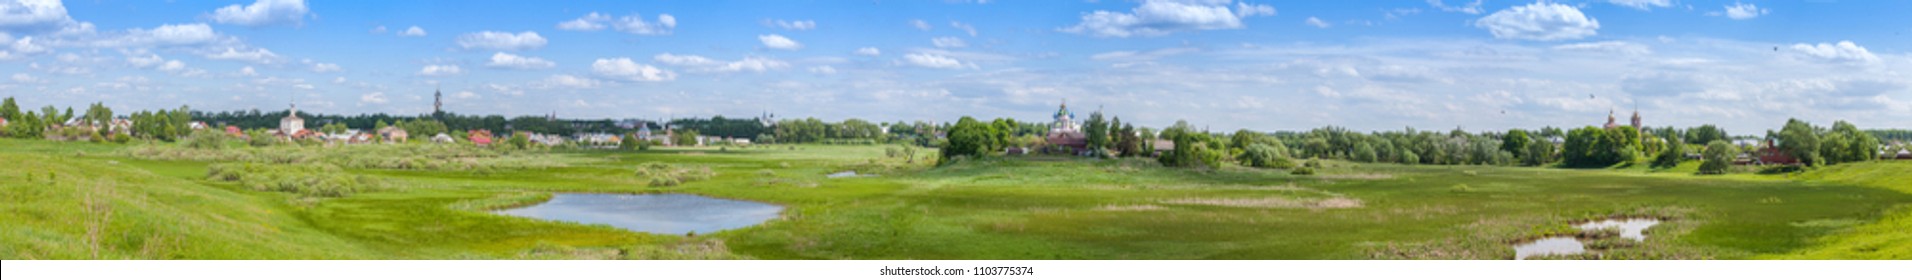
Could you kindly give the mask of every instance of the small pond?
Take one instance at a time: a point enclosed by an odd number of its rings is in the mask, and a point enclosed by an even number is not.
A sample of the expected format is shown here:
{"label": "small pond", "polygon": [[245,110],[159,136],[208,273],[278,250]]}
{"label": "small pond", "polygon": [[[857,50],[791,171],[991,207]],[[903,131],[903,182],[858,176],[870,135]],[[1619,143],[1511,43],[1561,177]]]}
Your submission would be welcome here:
{"label": "small pond", "polygon": [[825,176],[828,178],[847,178],[858,177],[862,176],[855,171],[841,171],[843,172],[832,173]]}
{"label": "small pond", "polygon": [[[1520,260],[1535,256],[1546,255],[1568,255],[1586,253],[1585,244],[1573,237],[1549,237],[1516,245],[1516,259]],[[1630,219],[1611,219],[1592,221],[1574,225],[1576,227],[1583,230],[1594,230],[1606,228],[1617,228],[1621,231],[1619,237],[1640,241],[1645,241],[1644,230],[1661,222],[1657,219],[1628,218]]]}
{"label": "small pond", "polygon": [[779,216],[782,206],[747,201],[723,199],[684,194],[656,194],[640,195],[618,194],[556,194],[550,201],[529,207],[501,210],[496,213],[505,215],[590,224],[601,224],[641,232],[678,235],[690,233],[710,233],[723,230],[741,228],[759,224]]}

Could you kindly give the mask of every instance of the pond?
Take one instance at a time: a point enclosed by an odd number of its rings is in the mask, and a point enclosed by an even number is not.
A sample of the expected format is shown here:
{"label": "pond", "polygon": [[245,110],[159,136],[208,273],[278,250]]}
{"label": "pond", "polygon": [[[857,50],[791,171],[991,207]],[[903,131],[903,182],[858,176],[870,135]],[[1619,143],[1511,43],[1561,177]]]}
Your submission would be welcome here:
{"label": "pond", "polygon": [[723,199],[684,194],[660,194],[640,195],[618,194],[556,194],[550,201],[529,207],[501,210],[496,213],[505,215],[590,224],[600,224],[640,232],[679,235],[690,233],[708,233],[751,226],[779,217],[782,206],[747,201]]}
{"label": "pond", "polygon": [[828,178],[850,178],[863,176],[865,175],[860,175],[855,171],[841,171],[843,172],[832,173],[825,176]]}
{"label": "pond", "polygon": [[[1584,243],[1573,237],[1551,237],[1515,245],[1517,261],[1531,257],[1543,255],[1568,255],[1584,253],[1587,251]],[[1658,219],[1629,218],[1627,219],[1608,219],[1594,221],[1573,225],[1581,230],[1596,230],[1606,228],[1616,228],[1620,230],[1619,237],[1640,241],[1645,241],[1644,230],[1662,222]]]}

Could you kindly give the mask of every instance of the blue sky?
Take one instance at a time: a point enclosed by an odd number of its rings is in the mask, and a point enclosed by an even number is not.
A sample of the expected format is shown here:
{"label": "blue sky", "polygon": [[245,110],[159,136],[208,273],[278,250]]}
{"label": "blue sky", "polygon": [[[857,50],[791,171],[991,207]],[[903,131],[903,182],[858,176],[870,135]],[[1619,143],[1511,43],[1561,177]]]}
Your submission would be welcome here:
{"label": "blue sky", "polygon": [[1158,127],[1183,119],[1217,129],[1296,130],[1335,124],[1360,130],[1414,128],[1486,130],[1519,127],[1598,125],[1611,109],[1623,116],[1637,106],[1651,126],[1720,123],[1736,134],[1751,134],[1776,127],[1792,116],[1823,124],[1846,119],[1865,127],[1912,128],[1912,17],[1912,1],[1222,1],[1218,0],[1054,1],[88,1],[0,0],[0,91],[33,108],[48,105],[80,107],[99,100],[122,111],[189,106],[203,110],[282,110],[290,102],[315,113],[428,113],[434,88],[445,91],[448,111],[470,114],[543,115],[582,118],[656,118],[722,115],[751,117],[768,110],[783,117],[860,118],[876,121],[949,121],[964,115],[1041,120],[1064,98],[1084,112],[1099,107],[1128,121]]}

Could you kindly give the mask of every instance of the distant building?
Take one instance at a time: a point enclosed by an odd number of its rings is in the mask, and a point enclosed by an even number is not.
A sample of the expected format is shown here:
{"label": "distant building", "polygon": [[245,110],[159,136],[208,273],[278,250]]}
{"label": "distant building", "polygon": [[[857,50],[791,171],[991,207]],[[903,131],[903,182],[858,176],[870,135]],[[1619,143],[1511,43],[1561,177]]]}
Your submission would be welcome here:
{"label": "distant building", "polygon": [[290,137],[296,135],[305,130],[303,119],[297,116],[298,112],[294,103],[288,111],[288,115],[280,121],[279,131],[282,135]]}
{"label": "distant building", "polygon": [[9,124],[8,120],[2,117],[0,117],[0,127],[5,127],[9,125]]}
{"label": "distant building", "polygon": [[388,143],[402,143],[407,141],[409,136],[408,132],[404,129],[393,126],[389,126],[377,130],[377,134]]}
{"label": "distant building", "polygon": [[434,143],[446,144],[455,143],[455,140],[446,133],[439,133],[431,137],[431,141]]}
{"label": "distant building", "polygon": [[1059,109],[1054,115],[1054,121],[1051,125],[1051,129],[1044,139],[1053,147],[1059,150],[1055,152],[1061,152],[1081,154],[1087,151],[1086,134],[1082,133],[1077,125],[1073,120],[1075,114],[1066,107],[1066,99],[1061,105]]}
{"label": "distant building", "polygon": [[488,130],[481,130],[473,130],[468,132],[468,141],[479,146],[487,146],[493,143],[494,139],[492,133]]}

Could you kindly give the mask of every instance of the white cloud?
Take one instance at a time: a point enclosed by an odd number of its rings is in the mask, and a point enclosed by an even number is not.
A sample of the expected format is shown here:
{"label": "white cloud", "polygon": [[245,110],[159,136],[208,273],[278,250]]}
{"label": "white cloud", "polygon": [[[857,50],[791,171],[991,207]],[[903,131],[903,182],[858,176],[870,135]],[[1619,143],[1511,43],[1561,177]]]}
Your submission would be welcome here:
{"label": "white cloud", "polygon": [[1452,6],[1444,4],[1442,0],[1428,0],[1429,5],[1440,10],[1450,12],[1459,12],[1469,14],[1479,14],[1484,11],[1481,9],[1482,1],[1480,0],[1476,0],[1468,4],[1457,6]]}
{"label": "white cloud", "polygon": [[770,20],[766,19],[765,21],[766,25],[777,27],[789,30],[800,30],[798,31],[812,30],[816,28],[816,23],[811,20],[799,20],[795,21],[775,20]]}
{"label": "white cloud", "polygon": [[456,65],[427,65],[422,68],[418,74],[424,76],[449,76],[461,74],[463,73],[462,69]]}
{"label": "white cloud", "polygon": [[150,30],[134,28],[129,30],[121,36],[104,38],[93,42],[96,47],[132,47],[165,46],[203,45],[221,41],[223,37],[213,31],[210,26],[202,23],[172,25],[163,25]]}
{"label": "white cloud", "polygon": [[328,63],[316,63],[311,66],[311,71],[321,73],[327,73],[338,72],[342,71],[342,68],[336,64]]}
{"label": "white cloud", "polygon": [[387,27],[382,25],[378,26],[377,26],[367,32],[374,34],[382,34],[388,31]]}
{"label": "white cloud", "polygon": [[877,48],[873,47],[864,47],[856,50],[854,53],[858,55],[871,56],[877,56],[881,55],[881,51]]}
{"label": "white cloud", "polygon": [[80,24],[71,18],[60,1],[0,1],[0,31],[23,33],[36,33],[33,31],[48,31],[76,26]]}
{"label": "white cloud", "polygon": [[515,34],[506,32],[488,31],[469,33],[461,36],[456,43],[466,49],[483,49],[516,51],[541,48],[547,44],[547,40],[535,32],[528,31]]}
{"label": "white cloud", "polygon": [[954,58],[938,54],[918,53],[911,53],[904,56],[905,63],[921,67],[943,69],[952,69],[975,68],[975,65],[963,62]]}
{"label": "white cloud", "polygon": [[935,47],[942,48],[963,48],[968,46],[962,39],[954,37],[937,37],[932,39],[932,43]]}
{"label": "white cloud", "polygon": [[333,84],[343,84],[348,81],[345,77],[339,76],[341,77],[335,77],[332,81]]}
{"label": "white cloud", "polygon": [[783,36],[775,34],[769,34],[765,35],[761,35],[758,37],[762,44],[766,47],[774,49],[789,50],[796,50],[802,48],[802,44]]}
{"label": "white cloud", "polygon": [[186,70],[186,66],[183,62],[176,60],[171,60],[160,64],[157,68],[159,70],[169,72],[175,72],[179,71]]}
{"label": "white cloud", "polygon": [[1639,44],[1621,41],[1606,41],[1604,42],[1597,42],[1579,43],[1558,45],[1553,47],[1554,50],[1569,51],[1574,51],[1595,52],[1632,55],[1645,55],[1653,53],[1648,46]]}
{"label": "white cloud", "polygon": [[[1242,18],[1254,16],[1273,16],[1277,14],[1277,11],[1272,6],[1263,4],[1249,4],[1245,2],[1238,2],[1235,10],[1236,16]],[[1224,3],[1227,1],[1221,1]]]}
{"label": "white cloud", "polygon": [[1587,16],[1575,7],[1555,3],[1538,2],[1523,6],[1518,6],[1499,11],[1475,21],[1474,25],[1489,30],[1495,38],[1549,41],[1568,39],[1577,39],[1595,35],[1600,27],[1598,21]]}
{"label": "white cloud", "polygon": [[12,80],[18,83],[41,83],[46,81],[40,78],[34,77],[28,74],[24,73],[16,73],[11,76]]}
{"label": "white cloud", "polygon": [[[563,88],[586,89],[599,87],[603,82],[591,78],[574,76],[570,75],[559,74],[553,75],[543,80],[533,84],[534,87],[543,88]],[[523,91],[509,86],[497,85],[488,85],[493,90],[516,96],[523,94]]]}
{"label": "white cloud", "polygon": [[519,56],[502,52],[497,52],[491,57],[487,66],[498,68],[523,69],[543,69],[555,67],[555,63],[548,60],[536,57],[531,57]]}
{"label": "white cloud", "polygon": [[251,77],[254,76],[258,76],[258,74],[254,68],[250,66],[247,66],[240,69],[238,74],[241,76]]}
{"label": "white cloud", "polygon": [[1865,48],[1850,41],[1841,41],[1836,43],[1803,44],[1803,43],[1791,45],[1791,49],[1807,57],[1827,62],[1855,64],[1876,64],[1882,60]]}
{"label": "white cloud", "polygon": [[288,24],[299,25],[309,10],[303,0],[259,0],[248,6],[231,5],[220,8],[214,11],[210,16],[217,23],[251,26],[258,26],[276,24]]}
{"label": "white cloud", "polygon": [[210,53],[205,55],[206,58],[220,60],[231,60],[244,61],[263,64],[275,62],[280,57],[267,49],[259,48],[242,51],[235,48],[227,48],[222,52]]}
{"label": "white cloud", "polygon": [[136,68],[147,68],[157,66],[166,62],[164,59],[156,54],[147,53],[143,56],[135,55],[129,55],[125,58],[128,63]]}
{"label": "white cloud", "polygon": [[928,31],[934,27],[926,21],[919,19],[915,19],[910,22],[910,25],[913,27],[923,31]]}
{"label": "white cloud", "polygon": [[1242,18],[1261,15],[1274,15],[1274,8],[1264,5],[1238,4],[1235,11],[1231,11],[1227,1],[1199,1],[1145,0],[1141,5],[1126,13],[1099,10],[1082,15],[1080,23],[1073,26],[1060,28],[1059,31],[1105,37],[1158,36],[1180,31],[1201,30],[1238,29],[1243,27]]}
{"label": "white cloud", "polygon": [[592,65],[593,73],[602,77],[621,80],[649,82],[674,80],[677,75],[673,72],[652,66],[636,63],[628,57],[597,59]]}
{"label": "white cloud", "polygon": [[638,35],[668,35],[672,33],[676,25],[675,17],[668,14],[659,14],[656,21],[647,21],[639,15],[634,14],[613,19],[608,15],[592,12],[574,20],[561,22],[557,25],[557,29],[575,31],[591,31],[602,30],[608,27],[626,33]]}
{"label": "white cloud", "polygon": [[415,25],[409,27],[406,29],[397,33],[397,35],[407,37],[420,37],[428,35],[426,31],[420,27]]}
{"label": "white cloud", "polygon": [[808,71],[812,73],[823,74],[834,74],[838,72],[834,67],[826,65],[822,66],[817,66],[808,68]]}
{"label": "white cloud", "polygon": [[361,95],[360,100],[361,103],[379,104],[384,104],[389,101],[383,92],[373,92]]}
{"label": "white cloud", "polygon": [[1616,5],[1628,7],[1641,10],[1649,10],[1655,7],[1662,7],[1660,8],[1670,7],[1672,0],[1608,0],[1608,2]]}
{"label": "white cloud", "polygon": [[662,64],[673,66],[688,68],[696,72],[764,72],[769,70],[780,69],[790,67],[787,62],[769,58],[751,56],[737,61],[720,61],[694,55],[677,55],[669,53],[664,53],[653,56],[654,60]]}
{"label": "white cloud", "polygon": [[580,18],[558,23],[557,28],[562,30],[581,31],[594,31],[606,28],[606,23],[612,19],[607,15],[593,12]]}
{"label": "white cloud", "polygon": [[461,91],[451,95],[455,98],[460,99],[471,99],[480,98],[479,95],[471,91]]}
{"label": "white cloud", "polygon": [[1316,17],[1310,17],[1305,20],[1305,24],[1319,28],[1329,28],[1333,25]]}
{"label": "white cloud", "polygon": [[1739,3],[1737,2],[1733,5],[1725,6],[1725,15],[1729,18],[1736,20],[1743,20],[1752,19],[1770,12],[1768,9],[1760,8],[1753,4]]}
{"label": "white cloud", "polygon": [[966,23],[955,21],[951,21],[950,24],[952,28],[954,28],[965,31],[969,36],[974,37],[978,35],[978,33],[975,28],[971,25]]}

